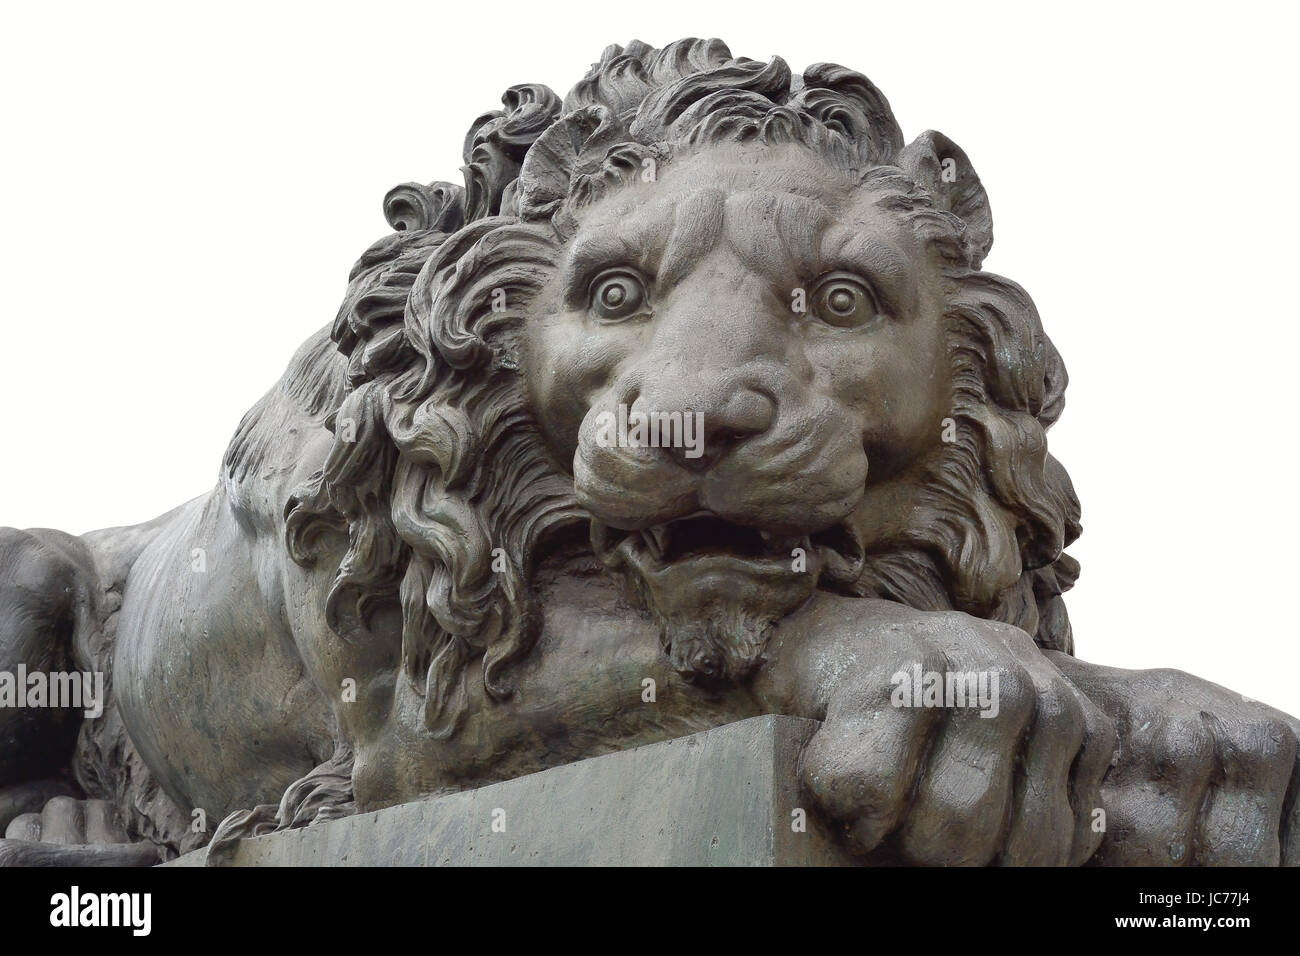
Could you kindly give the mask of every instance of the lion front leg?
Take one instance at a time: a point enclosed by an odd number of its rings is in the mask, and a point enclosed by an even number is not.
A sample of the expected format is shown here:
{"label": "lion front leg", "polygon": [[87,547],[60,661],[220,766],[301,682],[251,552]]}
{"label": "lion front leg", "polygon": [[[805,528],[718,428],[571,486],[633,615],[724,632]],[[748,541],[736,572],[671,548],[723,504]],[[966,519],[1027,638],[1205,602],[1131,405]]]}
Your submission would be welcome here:
{"label": "lion front leg", "polygon": [[884,602],[817,602],[824,610],[806,616],[773,651],[774,686],[791,688],[796,712],[824,720],[804,752],[802,782],[821,812],[841,827],[850,849],[872,861],[921,865],[1062,865],[1082,863],[1094,853],[1102,837],[1091,825],[1101,804],[1099,789],[1114,749],[1114,728],[1104,712],[1063,678],[1022,630],[960,614],[919,612]]}
{"label": "lion front leg", "polygon": [[1049,657],[1070,682],[1100,706],[1115,722],[1120,736],[1113,765],[1102,786],[1102,803],[1107,813],[1104,839],[1092,862],[1103,865],[1300,865],[1300,771],[1297,767],[1297,738],[1300,720],[1190,674],[1168,669],[1137,671],[1097,666],[1054,651]]}

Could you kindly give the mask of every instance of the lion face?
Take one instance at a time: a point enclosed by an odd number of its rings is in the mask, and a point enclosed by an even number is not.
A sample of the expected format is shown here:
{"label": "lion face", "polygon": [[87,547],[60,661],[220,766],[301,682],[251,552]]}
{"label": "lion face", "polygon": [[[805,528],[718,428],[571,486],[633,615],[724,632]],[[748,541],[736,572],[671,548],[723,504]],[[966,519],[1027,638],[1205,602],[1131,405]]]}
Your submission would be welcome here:
{"label": "lion face", "polygon": [[332,419],[357,426],[337,433],[327,463],[287,503],[286,544],[298,563],[319,561],[326,530],[349,538],[325,605],[328,624],[348,641],[371,641],[370,613],[400,603],[402,674],[423,701],[424,726],[435,735],[453,735],[472,698],[464,688],[472,666],[493,702],[511,695],[508,671],[534,648],[543,593],[532,585],[541,562],[572,554],[573,530],[590,526],[595,555],[634,586],[658,620],[670,660],[690,679],[737,680],[754,669],[770,627],[820,586],[928,610],[955,609],[1020,626],[1046,647],[1069,651],[1073,643],[1062,597],[1079,568],[1063,550],[1079,533],[1079,505],[1065,470],[1047,451],[1046,432],[1064,408],[1065,368],[1024,289],[981,268],[993,240],[990,201],[967,155],[943,134],[928,130],[907,144],[883,94],[863,75],[836,64],[816,63],[796,77],[784,61],[735,58],[720,41],[685,39],[658,50],[641,43],[611,47],[565,98],[536,83],[509,88],[499,110],[479,115],[465,140],[465,186],[404,184],[388,194],[384,209],[395,232],[372,245],[355,268],[332,334],[347,360],[345,394]]}
{"label": "lion face", "polygon": [[[871,502],[873,490],[898,478],[937,449],[951,396],[943,323],[943,289],[939,271],[904,221],[876,205],[872,193],[804,148],[709,148],[669,165],[657,181],[632,184],[585,209],[553,280],[539,296],[524,330],[529,401],[552,455],[571,466],[577,499],[593,516],[593,546],[608,565],[630,571],[661,623],[695,627],[708,615],[760,630],[807,599],[825,570],[851,580],[861,568],[862,548],[850,516]],[[753,665],[762,640],[752,634],[742,639],[743,656],[732,660],[723,647],[696,646],[693,660],[673,658],[691,676],[736,678]],[[638,419],[664,424],[638,440],[634,430]]]}

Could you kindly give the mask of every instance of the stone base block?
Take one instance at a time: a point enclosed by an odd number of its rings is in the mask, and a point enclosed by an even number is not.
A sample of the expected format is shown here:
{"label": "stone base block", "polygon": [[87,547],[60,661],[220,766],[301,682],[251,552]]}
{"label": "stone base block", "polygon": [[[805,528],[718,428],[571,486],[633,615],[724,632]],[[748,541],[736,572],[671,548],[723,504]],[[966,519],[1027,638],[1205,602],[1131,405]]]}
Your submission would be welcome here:
{"label": "stone base block", "polygon": [[[765,715],[697,734],[586,760],[478,789],[390,807],[305,828],[242,841],[231,862],[236,866],[429,865],[726,865],[845,865],[853,862],[813,813],[800,793],[797,770],[800,753],[818,723],[798,718]],[[206,850],[199,850],[167,865],[203,865]]]}

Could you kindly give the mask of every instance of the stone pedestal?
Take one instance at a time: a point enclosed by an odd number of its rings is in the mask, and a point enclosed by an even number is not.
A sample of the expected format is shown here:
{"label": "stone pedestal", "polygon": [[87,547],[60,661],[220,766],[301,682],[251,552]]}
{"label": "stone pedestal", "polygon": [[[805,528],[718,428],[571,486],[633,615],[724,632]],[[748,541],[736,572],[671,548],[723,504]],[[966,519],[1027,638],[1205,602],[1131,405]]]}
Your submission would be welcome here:
{"label": "stone pedestal", "polygon": [[[232,861],[236,866],[411,865],[844,865],[852,862],[800,796],[797,769],[800,752],[818,723],[796,718],[769,716],[742,721],[702,733],[587,760],[470,791],[410,803],[241,842]],[[170,865],[203,865],[205,849],[173,861]],[[792,825],[803,816],[803,832]]]}

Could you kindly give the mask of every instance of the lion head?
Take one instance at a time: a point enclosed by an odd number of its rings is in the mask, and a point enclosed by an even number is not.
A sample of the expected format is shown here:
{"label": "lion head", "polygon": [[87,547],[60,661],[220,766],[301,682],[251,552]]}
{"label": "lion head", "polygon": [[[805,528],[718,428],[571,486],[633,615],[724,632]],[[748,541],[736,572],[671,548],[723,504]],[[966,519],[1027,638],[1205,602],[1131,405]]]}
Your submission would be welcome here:
{"label": "lion head", "polygon": [[[1065,471],[1047,452],[1045,432],[1062,410],[1066,372],[1023,289],[979,268],[993,241],[988,198],[963,151],[934,131],[906,145],[886,100],[864,75],[822,63],[795,77],[784,62],[734,58],[720,41],[681,40],[662,49],[611,46],[563,102],[544,86],[515,86],[466,136],[465,185],[399,186],[384,202],[394,233],[371,248],[355,268],[333,337],[348,360],[348,391],[334,418],[335,442],[324,468],[287,505],[288,548],[304,564],[322,527],[346,529],[349,542],[327,604],[330,624],[344,640],[366,640],[369,616],[381,603],[401,605],[403,673],[425,698],[425,723],[434,734],[453,733],[475,672],[495,699],[511,692],[503,673],[534,641],[531,577],[548,540],[579,527],[589,530],[591,553],[633,587],[660,625],[666,654],[693,681],[742,681],[760,661],[767,630],[821,587],[932,610],[955,609],[1019,625],[1046,647],[1072,649],[1062,595],[1079,570],[1063,550],[1079,533],[1077,500]],[[652,423],[649,433],[623,440],[624,423]]]}

